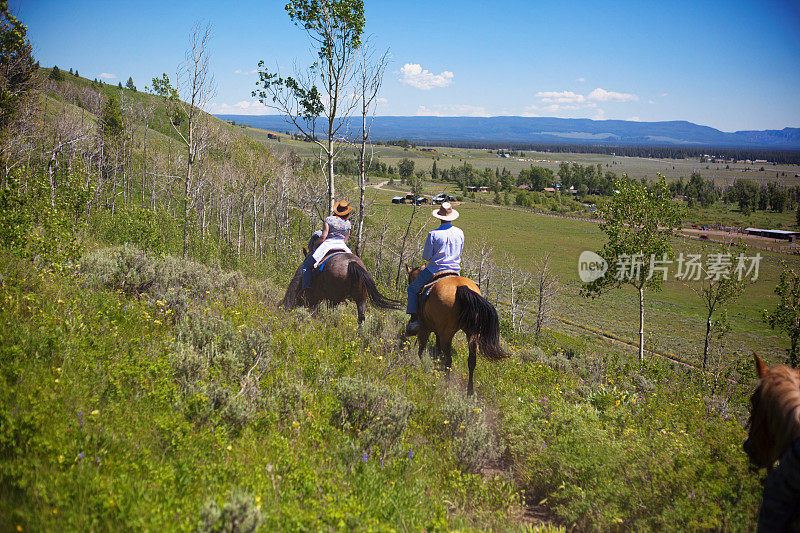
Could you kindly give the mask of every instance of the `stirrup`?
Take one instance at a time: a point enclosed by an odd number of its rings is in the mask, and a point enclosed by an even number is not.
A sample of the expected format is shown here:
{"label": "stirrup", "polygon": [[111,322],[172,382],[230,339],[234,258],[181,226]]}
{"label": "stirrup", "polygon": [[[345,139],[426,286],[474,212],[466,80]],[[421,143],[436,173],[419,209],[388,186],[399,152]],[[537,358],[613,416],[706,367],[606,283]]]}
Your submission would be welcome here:
{"label": "stirrup", "polygon": [[417,335],[420,330],[420,324],[418,320],[412,319],[407,323],[406,329],[406,335],[409,336]]}

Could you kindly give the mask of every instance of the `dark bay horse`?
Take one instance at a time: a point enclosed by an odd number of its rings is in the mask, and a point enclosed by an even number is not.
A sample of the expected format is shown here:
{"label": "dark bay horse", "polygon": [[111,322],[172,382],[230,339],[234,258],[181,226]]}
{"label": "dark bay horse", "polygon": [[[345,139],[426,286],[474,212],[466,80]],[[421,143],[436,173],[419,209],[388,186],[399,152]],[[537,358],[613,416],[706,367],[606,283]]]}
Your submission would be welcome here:
{"label": "dark bay horse", "polygon": [[[443,278],[436,283],[420,307],[419,315],[420,329],[418,334],[419,354],[421,359],[431,333],[435,334],[438,352],[443,356],[443,364],[449,372],[452,362],[452,339],[459,330],[464,331],[467,338],[469,348],[468,365],[469,375],[467,389],[467,396],[473,395],[473,375],[476,364],[476,353],[478,349],[489,359],[495,361],[508,357],[499,344],[499,320],[497,311],[491,303],[482,296],[478,287],[472,280],[459,276],[449,276]],[[406,265],[409,284],[422,272],[422,267],[411,269]]]}
{"label": "dark bay horse", "polygon": [[[380,293],[361,259],[353,253],[338,253],[334,255],[329,254],[329,258],[325,264],[323,270],[313,273],[310,289],[301,293],[302,277],[302,268],[298,268],[279,305],[290,310],[302,304],[313,311],[321,302],[337,305],[349,299],[357,305],[359,327],[365,319],[367,298],[377,307],[384,309],[400,309],[400,302],[386,297]],[[309,242],[308,252],[304,249],[304,255],[312,253],[315,248],[316,236],[312,236]]]}
{"label": "dark bay horse", "polygon": [[[751,398],[751,413],[748,436],[743,446],[752,465],[757,468],[767,468],[770,473],[764,485],[763,498],[759,516],[758,531],[800,531],[800,371],[780,365],[768,369],[758,356],[754,354],[759,381],[756,389]],[[774,462],[780,459],[780,465],[773,470]]]}

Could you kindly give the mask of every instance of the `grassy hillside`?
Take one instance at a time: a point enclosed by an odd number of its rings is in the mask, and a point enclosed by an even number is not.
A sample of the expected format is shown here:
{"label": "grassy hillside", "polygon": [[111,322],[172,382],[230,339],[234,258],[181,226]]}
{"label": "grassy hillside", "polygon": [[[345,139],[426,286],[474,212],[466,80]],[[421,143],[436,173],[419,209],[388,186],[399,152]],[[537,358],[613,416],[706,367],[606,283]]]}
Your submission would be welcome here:
{"label": "grassy hillside", "polygon": [[[0,525],[11,530],[315,531],[320,530],[715,530],[748,531],[754,528],[763,474],[751,473],[741,446],[754,377],[749,360],[726,355],[709,375],[654,356],[639,364],[628,347],[556,324],[538,339],[514,329],[501,304],[502,342],[510,357],[494,365],[480,358],[475,375],[476,397],[465,398],[466,346],[460,334],[450,375],[440,369],[430,345],[420,362],[413,342],[402,336],[404,314],[371,310],[359,330],[353,305],[290,312],[276,306],[313,222],[313,192],[321,187],[312,168],[274,153],[275,146],[252,141],[239,127],[216,123],[220,134],[198,162],[197,185],[186,197],[180,181],[185,162],[168,123],[148,129],[132,110],[133,142],[124,150],[95,129],[89,100],[78,94],[88,82],[68,79],[48,89],[43,134],[32,142],[31,164],[16,167],[0,196],[0,389]],[[505,253],[522,265],[550,250],[563,288],[558,313],[588,326],[631,337],[631,305],[624,290],[596,303],[576,297],[575,253],[603,244],[595,224],[469,204],[460,205],[469,255],[482,238],[496,248],[491,261],[500,264]],[[389,205],[390,192],[373,191],[364,259],[385,293],[403,295],[393,282],[409,207]],[[665,340],[657,344],[689,357],[698,309],[686,288],[670,286],[653,301],[647,324]],[[779,359],[781,342],[756,321],[755,301],[767,305],[776,263],[770,258],[763,274],[768,281],[734,307],[735,343],[765,346],[772,361]],[[52,139],[82,122],[88,134],[48,167]],[[184,226],[189,237],[188,259],[182,259]],[[137,93],[129,96],[158,106],[150,96]],[[425,210],[413,231],[430,223]],[[418,260],[417,240],[405,259]],[[352,191],[352,181],[343,178],[338,187]]]}
{"label": "grassy hillside", "polygon": [[416,350],[401,340],[402,316],[372,312],[359,333],[352,308],[323,309],[314,319],[302,310],[288,314],[274,308],[279,290],[270,284],[167,257],[161,260],[129,247],[89,252],[78,271],[31,271],[27,263],[2,255],[3,380],[2,497],[0,508],[4,523],[28,530],[77,530],[118,528],[190,530],[236,519],[259,524],[264,530],[351,529],[516,529],[526,527],[526,506],[550,508],[548,521],[591,528],[751,529],[758,500],[758,479],[749,473],[739,446],[745,432],[728,407],[716,406],[696,378],[655,362],[635,369],[613,348],[556,335],[540,347],[508,336],[511,359],[494,365],[481,360],[476,373],[477,401],[464,399],[465,358],[458,356],[450,379],[415,354]]}

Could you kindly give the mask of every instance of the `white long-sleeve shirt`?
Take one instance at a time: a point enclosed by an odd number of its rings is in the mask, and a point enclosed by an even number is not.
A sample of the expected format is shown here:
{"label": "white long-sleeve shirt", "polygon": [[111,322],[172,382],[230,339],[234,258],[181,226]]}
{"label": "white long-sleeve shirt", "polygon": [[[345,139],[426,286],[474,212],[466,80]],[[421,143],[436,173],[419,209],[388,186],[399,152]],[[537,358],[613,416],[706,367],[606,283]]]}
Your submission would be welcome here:
{"label": "white long-sleeve shirt", "polygon": [[423,251],[423,259],[429,261],[427,268],[431,273],[435,274],[441,271],[450,270],[460,271],[460,261],[464,243],[464,235],[461,229],[453,226],[449,221],[441,224],[438,228],[429,232]]}

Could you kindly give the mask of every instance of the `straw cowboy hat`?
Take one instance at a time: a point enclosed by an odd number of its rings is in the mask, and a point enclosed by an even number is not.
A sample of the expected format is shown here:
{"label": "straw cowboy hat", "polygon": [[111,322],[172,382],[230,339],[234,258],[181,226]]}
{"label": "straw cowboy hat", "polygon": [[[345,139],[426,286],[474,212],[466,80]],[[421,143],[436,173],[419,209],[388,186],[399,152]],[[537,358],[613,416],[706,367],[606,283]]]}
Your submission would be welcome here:
{"label": "straw cowboy hat", "polygon": [[333,210],[333,213],[341,217],[344,217],[351,213],[353,209],[345,199],[336,203]]}
{"label": "straw cowboy hat", "polygon": [[443,202],[438,210],[432,211],[432,216],[439,219],[443,221],[453,221],[459,217],[459,212],[452,208],[450,202]]}

